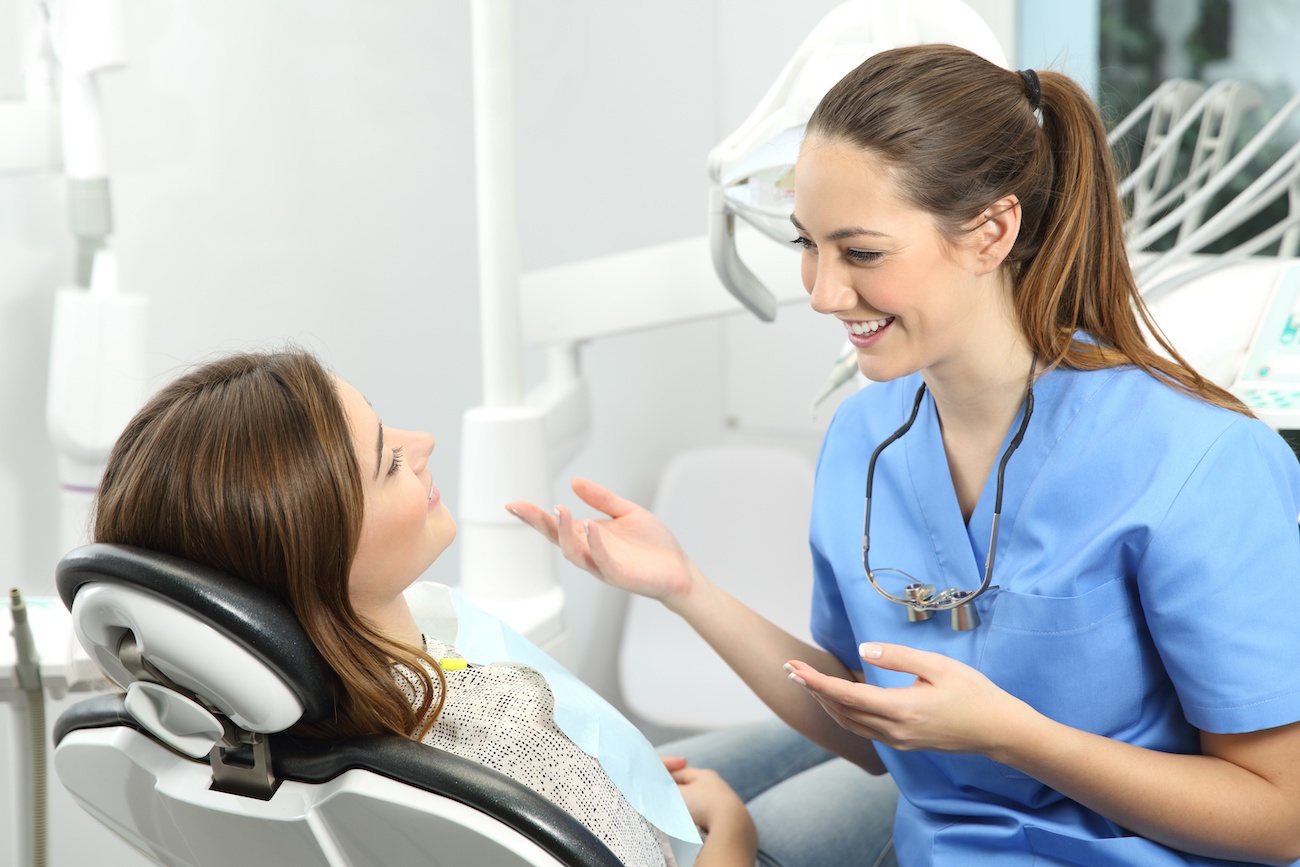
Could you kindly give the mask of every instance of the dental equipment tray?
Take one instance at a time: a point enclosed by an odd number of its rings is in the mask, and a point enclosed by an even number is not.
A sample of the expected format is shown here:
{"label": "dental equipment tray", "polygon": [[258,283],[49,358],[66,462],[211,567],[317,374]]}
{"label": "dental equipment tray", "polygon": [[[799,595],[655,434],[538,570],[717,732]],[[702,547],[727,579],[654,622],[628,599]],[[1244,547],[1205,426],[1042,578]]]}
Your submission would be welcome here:
{"label": "dental equipment tray", "polygon": [[1294,264],[1284,268],[1276,280],[1270,297],[1248,350],[1244,364],[1230,390],[1264,421],[1277,430],[1300,430],[1300,265]]}

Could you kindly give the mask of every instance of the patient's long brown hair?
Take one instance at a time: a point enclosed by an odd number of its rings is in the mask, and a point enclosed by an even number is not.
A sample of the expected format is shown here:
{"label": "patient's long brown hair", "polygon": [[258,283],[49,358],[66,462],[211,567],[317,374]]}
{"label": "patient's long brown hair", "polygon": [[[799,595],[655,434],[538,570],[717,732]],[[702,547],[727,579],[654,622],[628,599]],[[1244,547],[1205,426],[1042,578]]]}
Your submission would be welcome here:
{"label": "patient's long brown hair", "polygon": [[[827,92],[808,123],[808,136],[850,143],[879,158],[894,170],[902,198],[932,215],[941,233],[954,240],[994,202],[1014,193],[1021,206],[1021,231],[1007,259],[1013,280],[1013,298],[1022,332],[1044,364],[1091,370],[1131,363],[1185,393],[1250,416],[1239,400],[1192,369],[1162,335],[1142,301],[1129,261],[1123,234],[1123,212],[1103,122],[1091,98],[1068,76],[1045,70],[1036,72],[1041,109],[1035,114],[1032,80],[952,45],[921,45],[883,51],[869,58]],[[1152,335],[1168,358],[1149,347],[1143,329]],[[1096,343],[1075,340],[1076,330],[1090,335]]]}
{"label": "patient's long brown hair", "polygon": [[[310,353],[295,351],[234,354],[195,368],[164,387],[133,417],[111,452],[97,500],[94,534],[96,541],[131,545],[175,555],[222,571],[275,593],[289,605],[336,676],[334,718],[294,727],[295,733],[323,738],[382,732],[421,737],[440,712],[446,685],[436,661],[384,636],[356,613],[348,596],[349,572],[362,528],[364,491],[348,421],[333,379]],[[402,663],[422,689],[423,705],[414,708],[394,681],[393,662]],[[443,688],[435,690],[421,659],[437,672]]]}

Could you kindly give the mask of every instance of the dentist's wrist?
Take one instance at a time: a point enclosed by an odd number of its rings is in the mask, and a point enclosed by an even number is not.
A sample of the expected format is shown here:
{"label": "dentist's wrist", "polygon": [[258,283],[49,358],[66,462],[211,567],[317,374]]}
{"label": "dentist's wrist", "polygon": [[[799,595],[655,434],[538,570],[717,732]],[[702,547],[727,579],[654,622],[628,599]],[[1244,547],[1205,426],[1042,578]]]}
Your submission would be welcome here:
{"label": "dentist's wrist", "polygon": [[668,609],[690,622],[697,612],[708,607],[710,598],[717,589],[691,560],[686,560],[686,585],[676,593],[667,595],[660,600]]}

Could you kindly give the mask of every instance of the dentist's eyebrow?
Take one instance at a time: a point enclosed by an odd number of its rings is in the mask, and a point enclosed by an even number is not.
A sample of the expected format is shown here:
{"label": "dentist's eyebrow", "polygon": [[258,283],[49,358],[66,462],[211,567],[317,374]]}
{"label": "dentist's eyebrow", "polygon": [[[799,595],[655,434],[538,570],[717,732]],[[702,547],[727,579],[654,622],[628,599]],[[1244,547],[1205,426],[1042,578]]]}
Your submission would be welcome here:
{"label": "dentist's eyebrow", "polygon": [[377,455],[376,470],[376,480],[378,479],[382,469],[383,447],[383,426],[381,421],[378,427]]}
{"label": "dentist's eyebrow", "polygon": [[[890,237],[885,233],[860,227],[847,227],[836,230],[828,236],[828,240],[833,241],[843,240],[861,236],[868,236],[885,238]],[[797,230],[808,234],[805,228],[792,213],[790,220]]]}

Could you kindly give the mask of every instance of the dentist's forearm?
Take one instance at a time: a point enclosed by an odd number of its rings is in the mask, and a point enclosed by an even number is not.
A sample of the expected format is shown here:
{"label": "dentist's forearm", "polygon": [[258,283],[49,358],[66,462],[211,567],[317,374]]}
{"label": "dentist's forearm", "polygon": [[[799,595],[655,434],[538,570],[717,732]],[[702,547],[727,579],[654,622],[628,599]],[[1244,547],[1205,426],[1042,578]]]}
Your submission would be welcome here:
{"label": "dentist's forearm", "polygon": [[886,772],[872,742],[840,727],[807,692],[792,685],[783,669],[784,663],[792,659],[801,660],[829,675],[849,680],[858,679],[836,657],[789,634],[717,587],[692,566],[694,573],[691,592],[665,602],[671,610],[683,617],[742,679],[761,700],[789,725],[817,744],[855,763],[874,775]]}
{"label": "dentist's forearm", "polygon": [[1298,776],[1296,743],[1300,738],[1298,725],[1240,735],[1204,735],[1204,755],[1171,754],[1150,750],[1070,728],[1032,712],[1022,716],[1022,725],[1014,726],[1007,744],[989,757],[1012,766],[1133,832],[1181,851],[1218,858],[1288,865],[1300,857],[1300,798],[1295,790]]}

